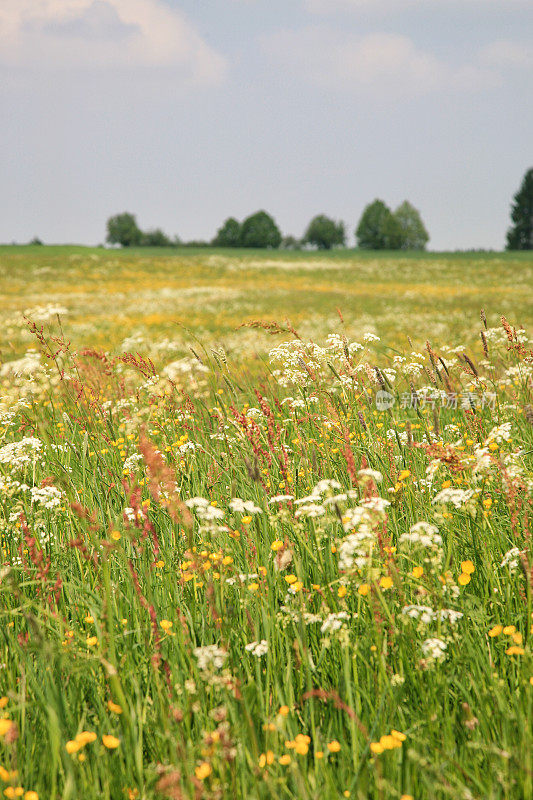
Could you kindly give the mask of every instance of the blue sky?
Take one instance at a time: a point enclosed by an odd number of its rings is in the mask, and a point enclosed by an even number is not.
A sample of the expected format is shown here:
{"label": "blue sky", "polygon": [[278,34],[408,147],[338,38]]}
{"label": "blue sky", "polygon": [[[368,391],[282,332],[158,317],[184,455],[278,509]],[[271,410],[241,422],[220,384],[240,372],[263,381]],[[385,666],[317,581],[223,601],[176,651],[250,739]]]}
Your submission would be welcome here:
{"label": "blue sky", "polygon": [[509,220],[509,205],[526,169],[533,166],[533,2],[526,0],[254,0],[0,0],[0,100],[3,111],[0,132],[0,241],[25,241],[37,234],[47,242],[98,243],[104,239],[106,217],[123,210],[134,211],[142,228],[158,226],[185,239],[210,238],[227,215],[242,217],[262,207],[271,212],[284,232],[300,236],[311,216],[322,211],[344,220],[351,234],[366,203],[379,196],[393,207],[407,197],[420,210],[431,235],[430,248],[502,247]]}

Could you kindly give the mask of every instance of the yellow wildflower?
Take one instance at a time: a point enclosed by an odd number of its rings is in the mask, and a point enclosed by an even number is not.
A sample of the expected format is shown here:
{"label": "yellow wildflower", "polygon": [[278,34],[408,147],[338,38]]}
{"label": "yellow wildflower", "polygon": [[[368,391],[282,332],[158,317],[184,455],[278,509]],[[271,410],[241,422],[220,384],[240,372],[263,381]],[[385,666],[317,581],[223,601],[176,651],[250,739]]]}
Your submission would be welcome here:
{"label": "yellow wildflower", "polygon": [[120,743],[119,739],[112,735],[107,734],[102,736],[102,741],[104,745],[107,749],[115,749],[119,747]]}
{"label": "yellow wildflower", "polygon": [[209,776],[212,772],[211,765],[207,762],[202,762],[195,770],[195,775],[197,779],[202,781]]}

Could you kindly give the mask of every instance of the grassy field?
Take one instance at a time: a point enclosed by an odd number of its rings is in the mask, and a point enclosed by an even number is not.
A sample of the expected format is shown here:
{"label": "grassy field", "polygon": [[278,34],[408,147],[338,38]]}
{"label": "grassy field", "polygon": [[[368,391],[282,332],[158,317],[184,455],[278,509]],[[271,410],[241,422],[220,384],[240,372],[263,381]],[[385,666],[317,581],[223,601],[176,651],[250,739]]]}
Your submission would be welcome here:
{"label": "grassy field", "polygon": [[495,324],[503,313],[519,324],[529,327],[533,321],[533,260],[529,254],[377,254],[342,251],[331,253],[276,253],[255,251],[167,250],[114,251],[69,247],[0,248],[0,351],[6,361],[24,352],[31,339],[21,314],[32,310],[35,319],[46,305],[66,309],[62,316],[67,338],[77,347],[96,346],[118,351],[123,347],[151,354],[159,364],[158,353],[188,353],[193,334],[210,346],[222,346],[234,358],[268,352],[269,339],[253,331],[238,328],[244,322],[256,319],[283,321],[288,318],[301,335],[319,342],[340,326],[338,310],[342,311],[344,333],[356,339],[366,331],[375,332],[387,345],[405,344],[409,335],[416,346],[422,346],[428,336],[446,343],[452,334],[455,343],[468,343],[482,307]]}
{"label": "grassy field", "polygon": [[281,254],[197,252],[113,252],[75,248],[2,248],[1,253],[0,477],[2,556],[0,567],[0,792],[27,800],[224,800],[228,798],[299,800],[528,800],[533,797],[533,547],[531,537],[533,466],[532,260],[516,255]]}

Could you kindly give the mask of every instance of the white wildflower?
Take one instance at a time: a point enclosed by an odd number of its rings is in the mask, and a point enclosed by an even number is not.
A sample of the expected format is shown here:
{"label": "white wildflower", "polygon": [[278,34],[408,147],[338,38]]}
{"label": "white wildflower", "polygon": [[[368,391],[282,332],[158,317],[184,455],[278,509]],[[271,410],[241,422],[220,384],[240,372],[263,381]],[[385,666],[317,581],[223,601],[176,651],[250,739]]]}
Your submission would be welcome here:
{"label": "white wildflower", "polygon": [[350,619],[350,615],[346,612],[342,611],[335,613],[330,613],[325,619],[320,629],[322,633],[327,633],[335,631],[340,629],[343,625],[346,620]]}
{"label": "white wildflower", "polygon": [[249,652],[256,657],[260,658],[268,652],[268,642],[265,640],[261,640],[260,642],[254,641],[250,643],[245,646],[245,650]]}
{"label": "white wildflower", "polygon": [[204,670],[208,670],[212,668],[217,669],[221,669],[226,661],[228,654],[224,649],[220,648],[216,645],[209,645],[202,647],[198,647],[193,650],[193,653],[197,660],[199,669]]}
{"label": "white wildflower", "polygon": [[447,644],[443,640],[436,638],[427,638],[422,644],[422,651],[425,657],[438,661],[445,659],[445,652],[447,648]]}
{"label": "white wildflower", "polygon": [[513,547],[505,554],[500,566],[503,567],[508,566],[510,571],[513,572],[518,568],[521,554],[519,548]]}

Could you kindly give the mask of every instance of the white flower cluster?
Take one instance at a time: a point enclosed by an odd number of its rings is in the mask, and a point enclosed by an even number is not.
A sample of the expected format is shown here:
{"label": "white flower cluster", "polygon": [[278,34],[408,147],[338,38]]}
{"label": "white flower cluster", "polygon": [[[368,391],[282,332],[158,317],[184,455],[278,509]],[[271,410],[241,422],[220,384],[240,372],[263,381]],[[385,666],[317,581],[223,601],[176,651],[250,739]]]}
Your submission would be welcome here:
{"label": "white flower cluster", "polygon": [[198,647],[193,650],[193,653],[197,660],[199,669],[203,670],[220,669],[223,667],[228,655],[227,651],[215,645],[209,645],[202,647]]}
{"label": "white flower cluster", "polygon": [[254,580],[258,578],[258,573],[241,573],[236,577],[231,577],[226,579],[226,583],[229,585],[235,585],[237,582],[237,578],[241,583],[242,584],[248,581]]}
{"label": "white flower cluster", "polygon": [[250,643],[245,646],[245,650],[249,652],[256,657],[260,658],[265,655],[268,651],[268,642],[265,640],[258,641],[260,642],[254,641]]}
{"label": "white flower cluster", "polygon": [[123,464],[123,470],[135,471],[139,465],[140,462],[142,462],[143,458],[141,454],[133,454],[126,458]]}
{"label": "white flower cluster", "polygon": [[335,613],[331,613],[327,616],[322,624],[320,629],[322,633],[328,633],[336,631],[340,629],[350,617],[349,613],[342,611]]}
{"label": "white flower cluster", "polygon": [[123,509],[123,515],[126,521],[133,524],[137,521],[141,521],[145,518],[143,513],[141,509],[138,509],[136,513],[132,507],[127,507]]}
{"label": "white flower cluster", "polygon": [[386,509],[390,504],[388,500],[375,496],[361,501],[360,505],[346,510],[343,514],[342,521],[345,532],[354,531],[343,539],[338,549],[339,555],[339,570],[349,570],[355,568],[361,570],[371,561],[377,542],[375,530],[378,525],[386,519]]}
{"label": "white flower cluster", "polygon": [[54,318],[58,316],[62,316],[69,313],[67,308],[58,304],[49,303],[46,305],[33,307],[25,310],[23,316],[36,323],[45,323],[50,322]]}
{"label": "white flower cluster", "polygon": [[357,474],[360,483],[364,484],[370,481],[377,483],[382,482],[383,478],[382,473],[376,470],[368,468],[364,468],[359,470]]}
{"label": "white flower cluster", "polygon": [[486,446],[493,442],[500,444],[504,441],[510,441],[511,437],[512,422],[506,422],[499,426],[493,428],[489,433],[484,443]]}
{"label": "white flower cluster", "polygon": [[194,509],[198,517],[206,522],[210,522],[224,517],[224,511],[216,506],[213,506],[208,499],[200,497],[194,497],[185,501],[185,505],[190,509]]}
{"label": "white flower cluster", "polygon": [[355,568],[362,570],[369,561],[371,561],[373,550],[376,544],[376,538],[372,530],[368,529],[363,529],[355,533],[348,535],[342,542],[339,547],[339,570],[349,570]]}
{"label": "white flower cluster", "polygon": [[62,492],[54,486],[45,486],[40,488],[36,487],[32,487],[30,490],[32,504],[36,503],[50,510],[60,506],[63,496]]}
{"label": "white flower cluster", "polygon": [[0,463],[5,464],[15,470],[22,468],[29,464],[34,464],[41,452],[43,447],[41,440],[35,437],[25,437],[21,440],[9,443],[0,448]]}
{"label": "white flower cluster", "polygon": [[268,503],[271,504],[277,503],[281,503],[294,500],[294,496],[292,495],[277,495],[269,499]]}
{"label": "white flower cluster", "polygon": [[502,558],[501,567],[507,566],[511,572],[517,571],[519,564],[521,553],[518,547],[513,547],[505,554],[503,560]]}
{"label": "white flower cluster", "polygon": [[449,487],[441,490],[432,500],[433,504],[441,503],[442,504],[452,504],[457,509],[458,509],[467,504],[474,494],[473,490],[467,490]]}
{"label": "white flower cluster", "polygon": [[193,442],[192,441],[188,441],[178,447],[178,450],[182,455],[187,453],[188,452],[193,452],[197,449],[197,445]]}
{"label": "white flower cluster", "polygon": [[0,368],[0,376],[25,376],[29,378],[42,369],[41,354],[37,351],[30,348],[22,358],[6,362]]}
{"label": "white flower cluster", "polygon": [[230,501],[229,506],[231,510],[243,514],[253,514],[262,513],[262,509],[255,505],[253,501],[244,501],[239,498],[234,498]]}
{"label": "white flower cluster", "polygon": [[299,506],[295,514],[296,518],[302,517],[315,518],[323,516],[326,512],[326,505],[333,503],[341,498],[346,499],[348,495],[337,496],[333,496],[334,491],[341,488],[341,484],[337,481],[333,479],[323,479],[316,484],[309,496],[296,500],[295,505]]}
{"label": "white flower cluster", "polygon": [[436,611],[427,606],[417,605],[409,605],[402,608],[402,615],[406,616],[412,619],[418,619],[423,625],[428,625],[435,621],[448,621],[453,625],[464,616],[462,613],[451,609],[443,609]]}
{"label": "white flower cluster", "polygon": [[398,542],[400,548],[405,549],[407,545],[410,551],[417,551],[422,557],[425,562],[436,566],[440,565],[444,557],[444,553],[442,547],[442,537],[438,532],[438,528],[433,524],[423,521],[419,521],[410,527],[409,531],[400,535]]}
{"label": "white flower cluster", "polygon": [[423,521],[419,521],[411,526],[408,533],[403,533],[399,538],[399,544],[406,542],[434,550],[441,547],[442,543],[442,538],[438,532],[438,528],[433,524]]}
{"label": "white flower cluster", "polygon": [[426,658],[436,661],[440,661],[444,660],[447,647],[447,644],[442,640],[438,638],[427,638],[422,644],[422,652]]}
{"label": "white flower cluster", "polygon": [[187,378],[187,380],[192,381],[193,386],[196,384],[197,380],[209,372],[209,368],[196,359],[191,357],[185,357],[167,364],[162,371],[162,375],[173,381],[183,378]]}
{"label": "white flower cluster", "polygon": [[[329,334],[325,346],[321,347],[315,343],[296,340],[281,343],[270,351],[269,356],[270,362],[279,362],[283,368],[272,371],[281,386],[293,385],[304,386],[310,382],[310,375],[308,371],[314,372],[318,371],[329,363],[340,365],[346,362],[347,358],[351,360],[357,352],[364,350],[364,346],[357,342],[349,342],[337,334]],[[363,340],[367,343],[379,341],[379,337],[372,333],[364,333]],[[357,371],[365,366],[359,363],[355,368]],[[345,380],[341,375],[341,381]]]}

